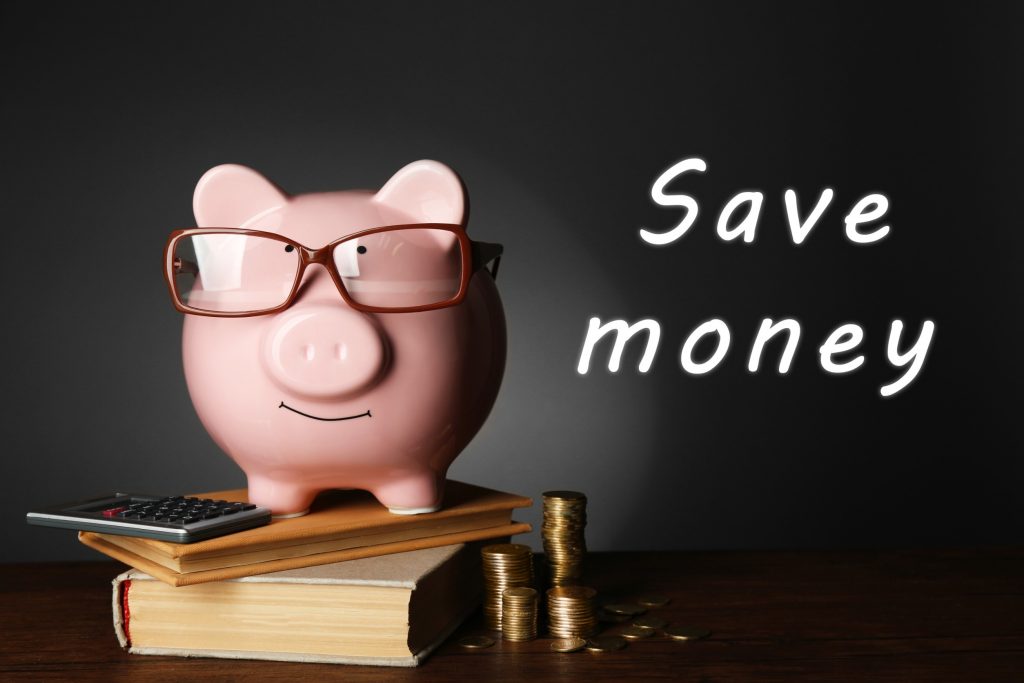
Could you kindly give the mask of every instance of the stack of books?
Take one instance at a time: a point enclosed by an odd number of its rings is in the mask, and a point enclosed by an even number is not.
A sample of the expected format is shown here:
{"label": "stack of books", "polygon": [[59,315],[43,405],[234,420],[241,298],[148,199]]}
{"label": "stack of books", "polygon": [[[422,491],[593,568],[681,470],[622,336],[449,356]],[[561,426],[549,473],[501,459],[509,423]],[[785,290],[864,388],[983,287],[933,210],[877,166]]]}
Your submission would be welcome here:
{"label": "stack of books", "polygon": [[[307,516],[272,521],[269,525],[189,545],[82,531],[78,537],[85,544],[134,567],[113,579],[114,629],[121,644],[131,653],[415,666],[474,610],[481,596],[480,543],[530,531],[529,525],[512,521],[512,510],[532,505],[531,499],[449,480],[446,487],[445,506],[438,512],[415,516],[392,515],[365,491],[334,491],[321,495]],[[205,498],[246,501],[246,490],[195,494]]]}

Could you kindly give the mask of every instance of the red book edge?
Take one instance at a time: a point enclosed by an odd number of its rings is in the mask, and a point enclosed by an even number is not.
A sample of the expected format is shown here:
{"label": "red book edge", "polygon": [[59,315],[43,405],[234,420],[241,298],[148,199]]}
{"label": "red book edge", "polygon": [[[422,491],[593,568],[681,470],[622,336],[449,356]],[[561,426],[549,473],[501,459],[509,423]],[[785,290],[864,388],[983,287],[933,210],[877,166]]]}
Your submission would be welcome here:
{"label": "red book edge", "polygon": [[129,592],[132,581],[128,579],[121,582],[121,600],[123,624],[123,628],[128,648],[131,643],[130,628]]}

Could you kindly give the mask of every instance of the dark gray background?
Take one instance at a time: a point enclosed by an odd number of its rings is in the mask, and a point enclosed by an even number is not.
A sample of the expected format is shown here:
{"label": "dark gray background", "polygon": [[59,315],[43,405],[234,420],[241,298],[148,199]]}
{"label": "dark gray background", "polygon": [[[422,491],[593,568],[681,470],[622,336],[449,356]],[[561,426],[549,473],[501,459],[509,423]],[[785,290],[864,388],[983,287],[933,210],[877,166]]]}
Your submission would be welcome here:
{"label": "dark gray background", "polygon": [[[1021,543],[1020,316],[1021,12],[1002,5],[934,4],[902,14],[891,5],[596,3],[83,3],[65,6],[6,2],[1,11],[4,263],[2,524],[9,561],[97,557],[64,532],[25,526],[29,508],[115,489],[181,492],[244,485],[241,472],[209,439],[193,412],[181,374],[180,317],[170,305],[159,268],[162,245],[171,228],[191,225],[191,191],[205,169],[224,162],[251,164],[292,192],[380,186],[396,169],[417,158],[439,158],[463,174],[473,202],[472,235],[507,245],[499,283],[509,324],[510,354],[505,384],[488,424],[452,468],[457,478],[536,496],[548,488],[579,488],[590,495],[590,546],[597,549],[801,547]],[[665,327],[661,353],[649,375],[574,372],[588,317],[656,317]],[[641,243],[638,228],[668,229],[679,213],[654,206],[647,193],[659,172],[693,154],[708,160],[709,172],[677,185],[700,200],[701,217],[683,241],[658,250]],[[930,359],[918,381],[891,401],[879,398],[878,387],[897,375],[883,359],[888,322],[904,318],[914,335],[925,317],[938,324]],[[745,357],[759,320],[794,315],[804,323],[804,337],[790,376],[745,371]],[[684,374],[676,359],[686,333],[708,317],[723,317],[732,328],[734,347],[720,370],[699,379]],[[867,366],[851,376],[828,376],[818,367],[816,348],[833,327],[848,320],[865,326]],[[891,198],[891,237],[872,247],[854,247],[843,236],[842,217],[858,197],[876,189]],[[724,244],[714,234],[714,219],[727,197],[751,187],[767,193],[758,241]],[[791,245],[782,212],[782,191],[793,186],[807,203],[825,186],[836,188],[835,204],[801,248]]]}

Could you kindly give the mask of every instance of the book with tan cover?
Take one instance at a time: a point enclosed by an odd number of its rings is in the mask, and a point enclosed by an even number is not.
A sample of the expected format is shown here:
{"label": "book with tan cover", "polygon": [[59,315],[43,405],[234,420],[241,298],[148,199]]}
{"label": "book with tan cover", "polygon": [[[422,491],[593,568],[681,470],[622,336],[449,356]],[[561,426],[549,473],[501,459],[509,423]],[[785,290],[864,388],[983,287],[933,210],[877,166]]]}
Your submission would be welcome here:
{"label": "book with tan cover", "polygon": [[[330,491],[320,495],[308,515],[287,519],[275,519],[268,525],[190,544],[178,544],[149,539],[81,531],[78,537],[82,543],[145,572],[173,586],[182,586],[419,549],[505,537],[530,531],[530,525],[511,520],[512,509],[532,506],[532,499],[450,480],[446,484],[444,507],[437,512],[412,516],[394,515],[365,491]],[[195,494],[200,497],[247,502],[246,489]]]}
{"label": "book with tan cover", "polygon": [[416,666],[477,606],[482,590],[479,544],[440,547],[177,588],[171,587],[134,568],[119,575],[113,580],[113,612],[115,633],[122,647],[133,654],[187,656],[400,666]]}

